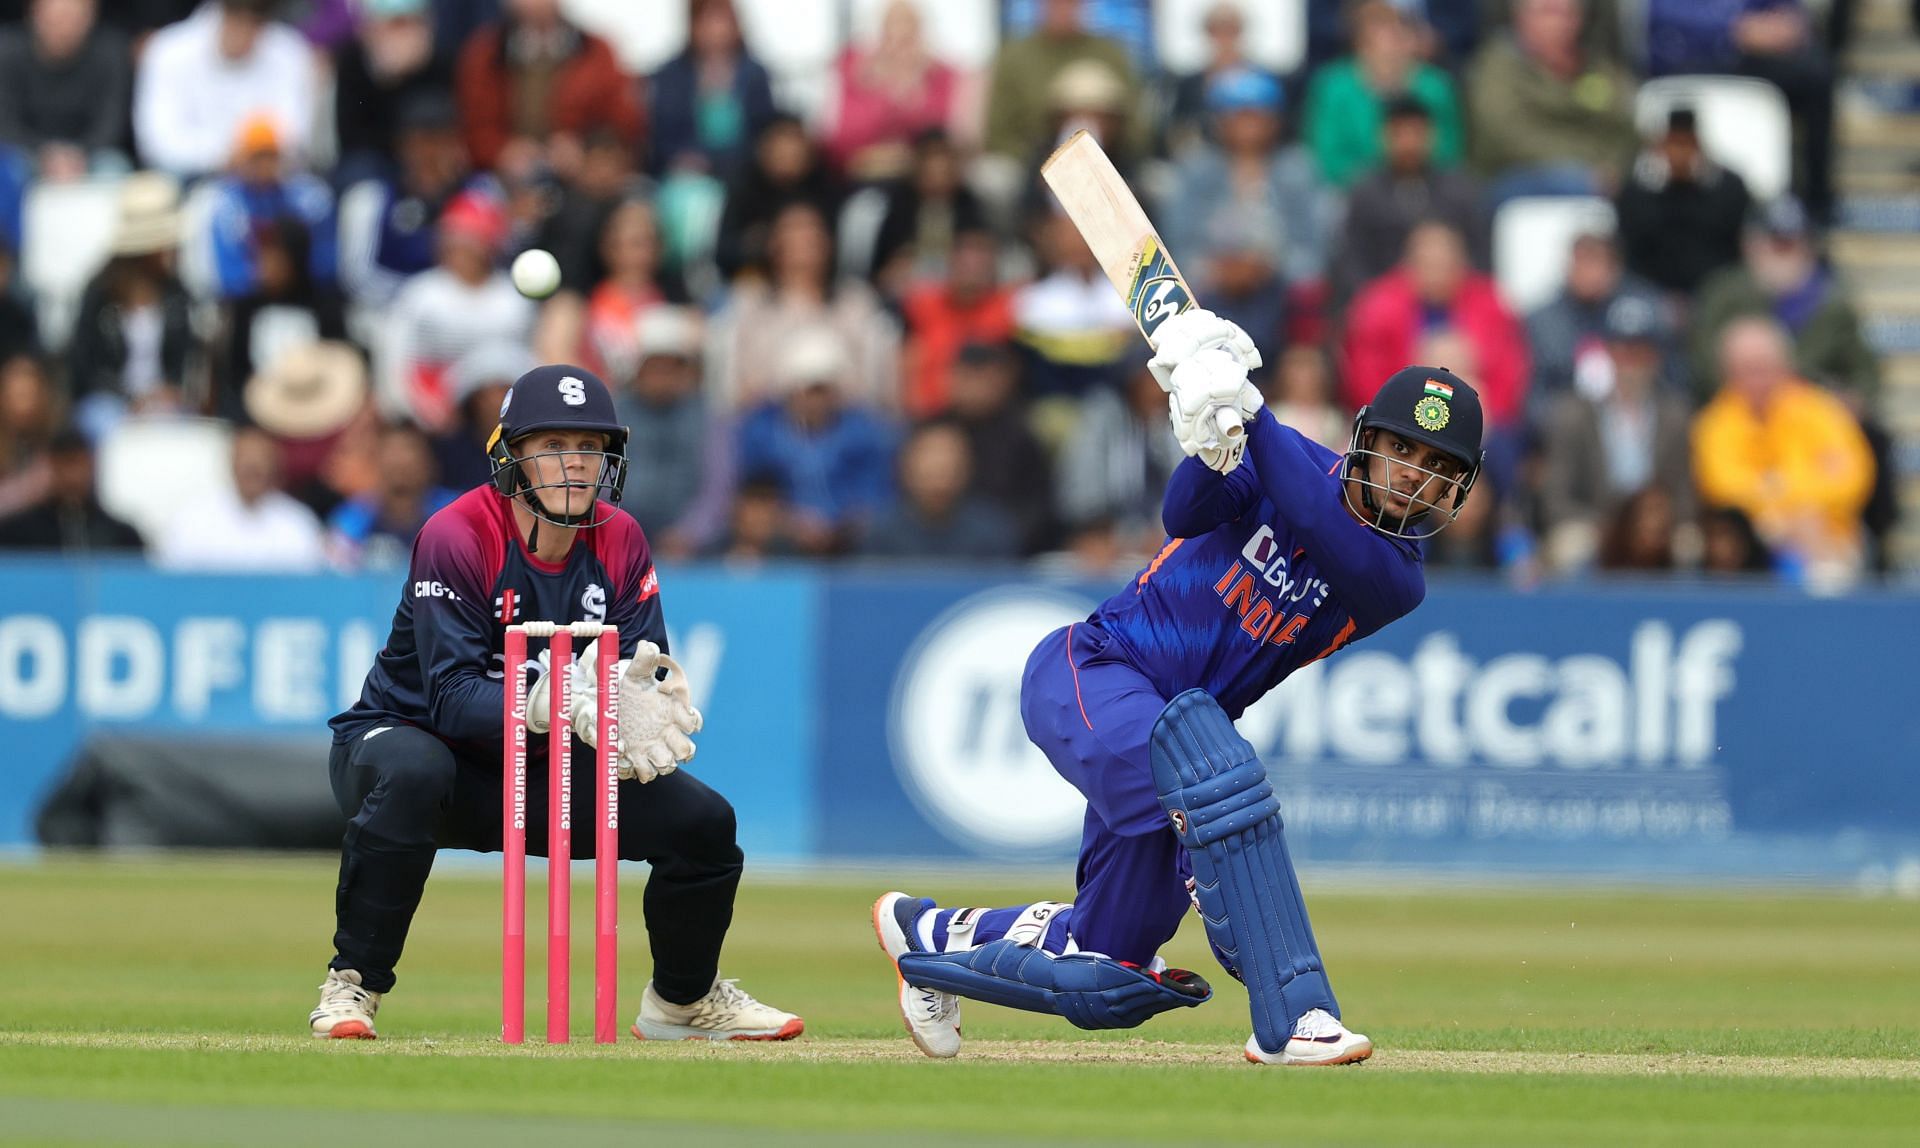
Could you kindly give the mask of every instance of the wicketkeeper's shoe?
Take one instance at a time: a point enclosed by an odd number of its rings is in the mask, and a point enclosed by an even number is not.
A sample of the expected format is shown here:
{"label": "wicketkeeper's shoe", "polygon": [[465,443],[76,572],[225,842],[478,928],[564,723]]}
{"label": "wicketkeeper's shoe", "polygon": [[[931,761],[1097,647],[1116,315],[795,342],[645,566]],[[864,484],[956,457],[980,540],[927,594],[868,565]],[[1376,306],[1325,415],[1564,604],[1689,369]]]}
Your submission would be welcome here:
{"label": "wicketkeeper's shoe", "polygon": [[348,1039],[376,1039],[374,1022],[383,994],[364,989],[359,971],[330,969],[325,982],[320,986],[321,994],[319,1003],[310,1016],[311,1034],[317,1038]]}
{"label": "wicketkeeper's shoe", "polygon": [[1255,1037],[1249,1037],[1245,1047],[1246,1060],[1260,1064],[1311,1066],[1327,1066],[1357,1063],[1370,1057],[1374,1047],[1367,1036],[1349,1031],[1340,1021],[1324,1010],[1314,1008],[1299,1018],[1289,1040],[1279,1053],[1269,1053],[1260,1048]]}
{"label": "wicketkeeper's shoe", "polygon": [[953,994],[909,984],[899,973],[898,960],[905,953],[923,951],[914,927],[920,914],[934,909],[933,901],[890,891],[875,901],[872,912],[873,925],[880,946],[894,965],[898,982],[899,1008],[908,1033],[916,1046],[928,1057],[949,1058],[956,1056],[961,1047],[960,998]]}
{"label": "wicketkeeper's shoe", "polygon": [[651,980],[645,987],[640,1011],[631,1032],[641,1040],[686,1040],[690,1039],[776,1041],[790,1040],[805,1031],[802,1018],[763,1004],[738,987],[735,980],[717,980],[707,995],[688,1005],[671,1004],[658,995]]}

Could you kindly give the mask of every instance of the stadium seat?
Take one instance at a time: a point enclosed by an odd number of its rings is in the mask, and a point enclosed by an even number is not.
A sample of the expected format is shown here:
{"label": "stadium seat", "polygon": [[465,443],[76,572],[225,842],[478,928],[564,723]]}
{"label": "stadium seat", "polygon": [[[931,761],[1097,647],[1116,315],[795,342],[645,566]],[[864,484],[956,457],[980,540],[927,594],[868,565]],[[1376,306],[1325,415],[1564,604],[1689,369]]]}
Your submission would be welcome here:
{"label": "stadium seat", "polygon": [[735,0],[746,43],[753,54],[774,74],[818,72],[831,64],[843,45],[846,26],[846,0]]}
{"label": "stadium seat", "polygon": [[682,3],[641,4],[628,0],[563,0],[562,7],[568,18],[583,28],[609,41],[622,65],[634,75],[648,75],[684,49],[687,37],[686,5]]}
{"label": "stadium seat", "polygon": [[97,444],[98,493],[103,508],[137,528],[151,541],[164,531],[184,500],[232,486],[230,458],[231,426],[218,420],[168,417],[133,418],[122,420]]}
{"label": "stadium seat", "polygon": [[61,349],[66,345],[85,286],[109,258],[118,219],[119,180],[108,178],[61,184],[38,182],[28,190],[23,209],[23,235],[20,271],[23,281],[36,295],[41,339],[50,349]]}
{"label": "stadium seat", "polygon": [[[964,72],[989,68],[999,45],[999,15],[996,0],[915,0],[921,11],[925,41],[940,60]],[[872,43],[877,36],[882,16],[892,0],[851,0],[852,41],[861,44]]]}
{"label": "stadium seat", "polygon": [[1510,200],[1500,208],[1493,221],[1493,255],[1495,276],[1505,303],[1517,314],[1524,315],[1553,300],[1564,280],[1574,238],[1584,231],[1598,229],[1611,234],[1617,222],[1611,202],[1601,197],[1572,196],[1568,197],[1524,197]]}
{"label": "stadium seat", "polygon": [[1636,101],[1636,124],[1643,138],[1656,139],[1663,131],[1670,108],[1687,105],[1696,109],[1704,151],[1710,158],[1741,175],[1756,200],[1769,200],[1788,190],[1792,164],[1790,117],[1784,95],[1769,83],[1757,79],[1720,75],[1687,75],[1656,78],[1642,85]]}
{"label": "stadium seat", "polygon": [[[1241,11],[1245,22],[1244,44],[1249,61],[1278,74],[1291,74],[1304,60],[1307,36],[1306,0],[1231,0]],[[1154,9],[1154,33],[1160,61],[1168,71],[1177,74],[1197,71],[1207,63],[1209,48],[1203,27],[1206,14],[1220,0],[1157,0]]]}

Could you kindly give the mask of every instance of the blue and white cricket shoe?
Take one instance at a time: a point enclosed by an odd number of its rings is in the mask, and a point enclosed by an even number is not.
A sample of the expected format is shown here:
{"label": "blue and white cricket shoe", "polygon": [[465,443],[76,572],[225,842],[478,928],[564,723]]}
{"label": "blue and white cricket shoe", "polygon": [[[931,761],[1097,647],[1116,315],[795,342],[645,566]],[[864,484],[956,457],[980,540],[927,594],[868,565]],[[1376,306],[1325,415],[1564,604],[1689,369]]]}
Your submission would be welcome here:
{"label": "blue and white cricket shoe", "polygon": [[911,985],[900,974],[898,960],[904,953],[925,951],[914,928],[920,915],[935,908],[932,900],[912,897],[900,892],[887,892],[873,904],[872,920],[877,940],[896,970],[901,1017],[913,1042],[927,1057],[953,1058],[961,1049],[960,998],[953,994]]}
{"label": "blue and white cricket shoe", "polygon": [[1370,1057],[1373,1051],[1372,1041],[1364,1035],[1352,1032],[1324,1009],[1312,1009],[1300,1018],[1284,1048],[1277,1053],[1268,1053],[1259,1046],[1256,1037],[1250,1036],[1245,1047],[1246,1060],[1259,1064],[1305,1066],[1327,1066],[1357,1063]]}

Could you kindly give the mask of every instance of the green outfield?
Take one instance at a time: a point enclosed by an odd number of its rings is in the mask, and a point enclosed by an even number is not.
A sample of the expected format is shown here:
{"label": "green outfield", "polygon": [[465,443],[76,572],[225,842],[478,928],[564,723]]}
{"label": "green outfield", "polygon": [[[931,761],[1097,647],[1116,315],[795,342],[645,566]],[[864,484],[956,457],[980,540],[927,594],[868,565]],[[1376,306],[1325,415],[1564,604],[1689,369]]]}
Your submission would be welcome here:
{"label": "green outfield", "polygon": [[[229,1144],[751,1144],[1242,1143],[1333,1144],[1912,1144],[1920,1127],[1920,903],[1820,893],[1335,888],[1313,895],[1316,923],[1349,1020],[1381,1049],[1364,1067],[1317,1070],[1254,1068],[1238,1055],[1247,1031],[1244,994],[1222,975],[1207,1007],[1161,1017],[1131,1034],[1084,1034],[1059,1021],[969,1004],[967,1051],[955,1062],[924,1061],[900,1033],[889,972],[867,928],[867,907],[886,879],[749,877],[724,966],[760,997],[805,1015],[808,1035],[786,1046],[641,1045],[502,1048],[498,1043],[498,885],[485,869],[444,870],[431,885],[377,1043],[322,1043],[303,1035],[332,932],[332,861],[251,857],[0,863],[0,1143]],[[948,878],[907,887],[957,903],[1014,902],[1063,888]],[[637,870],[627,884],[623,1013],[635,1009],[646,964]],[[585,874],[576,892],[576,1037],[587,1034],[591,981]],[[1216,973],[1191,923],[1170,958]]]}

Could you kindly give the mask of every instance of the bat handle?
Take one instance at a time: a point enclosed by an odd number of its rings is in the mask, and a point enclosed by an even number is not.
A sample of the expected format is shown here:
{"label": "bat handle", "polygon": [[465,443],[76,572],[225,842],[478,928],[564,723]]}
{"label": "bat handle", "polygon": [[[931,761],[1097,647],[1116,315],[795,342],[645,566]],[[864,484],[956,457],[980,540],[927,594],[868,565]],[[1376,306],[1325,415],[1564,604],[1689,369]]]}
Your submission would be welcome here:
{"label": "bat handle", "polygon": [[1216,412],[1216,425],[1223,442],[1230,442],[1241,437],[1244,433],[1243,420],[1237,411],[1228,407],[1221,407]]}

